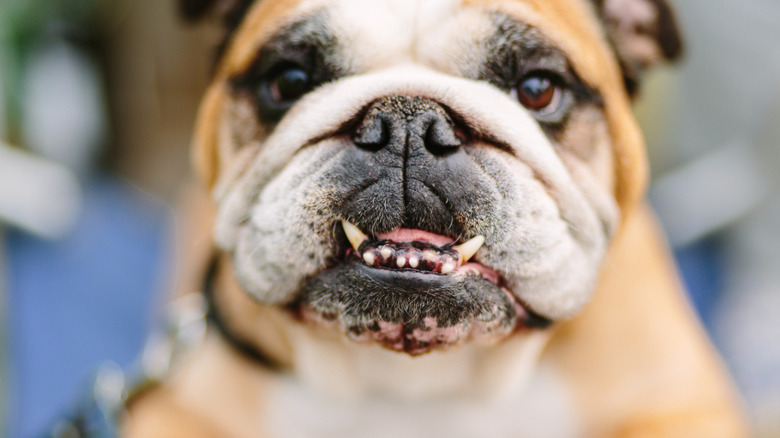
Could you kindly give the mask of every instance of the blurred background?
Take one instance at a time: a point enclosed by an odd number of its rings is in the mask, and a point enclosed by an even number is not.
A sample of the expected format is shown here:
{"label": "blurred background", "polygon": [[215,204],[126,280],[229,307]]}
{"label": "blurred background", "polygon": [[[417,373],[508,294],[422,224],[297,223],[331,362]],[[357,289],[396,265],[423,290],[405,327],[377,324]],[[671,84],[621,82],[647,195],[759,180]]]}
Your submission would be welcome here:
{"label": "blurred background", "polygon": [[[123,367],[133,363],[158,315],[160,305],[178,286],[166,268],[177,262],[172,237],[178,227],[174,212],[181,200],[189,166],[188,146],[198,102],[210,74],[216,30],[213,23],[189,28],[177,18],[175,0],[0,0],[0,436],[39,437],[85,393],[97,367],[109,360]],[[780,42],[780,3],[775,0],[672,0],[686,41],[686,55],[678,65],[658,69],[650,75],[636,107],[647,136],[654,176],[650,197],[670,237],[692,301],[739,386],[759,437],[780,437],[780,203]]]}

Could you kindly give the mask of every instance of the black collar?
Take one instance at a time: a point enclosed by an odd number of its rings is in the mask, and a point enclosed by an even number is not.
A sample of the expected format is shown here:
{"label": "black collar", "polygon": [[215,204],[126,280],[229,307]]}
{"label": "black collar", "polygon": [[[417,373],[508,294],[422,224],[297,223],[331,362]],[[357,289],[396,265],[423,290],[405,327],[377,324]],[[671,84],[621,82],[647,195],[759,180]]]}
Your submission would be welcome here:
{"label": "black collar", "polygon": [[263,367],[274,369],[279,369],[279,364],[265,354],[250,342],[232,330],[228,322],[220,311],[215,295],[214,285],[219,267],[219,256],[214,256],[205,275],[202,292],[207,305],[207,319],[209,326],[215,328],[225,341],[229,345],[241,355]]}

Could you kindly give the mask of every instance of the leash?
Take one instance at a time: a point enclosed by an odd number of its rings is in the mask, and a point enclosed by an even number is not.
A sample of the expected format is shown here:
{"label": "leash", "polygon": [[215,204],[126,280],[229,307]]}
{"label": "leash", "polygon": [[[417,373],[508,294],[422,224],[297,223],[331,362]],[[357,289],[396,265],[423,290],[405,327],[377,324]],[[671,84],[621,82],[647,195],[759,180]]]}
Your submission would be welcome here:
{"label": "leash", "polygon": [[203,342],[206,334],[208,309],[204,297],[200,294],[194,293],[175,300],[169,305],[161,329],[149,338],[136,364],[125,370],[115,363],[109,362],[100,367],[84,400],[76,406],[76,413],[57,422],[48,436],[55,438],[113,438],[119,436],[119,425],[127,413],[126,406],[146,391],[164,380],[186,354],[192,351]]}
{"label": "leash", "polygon": [[215,299],[214,286],[218,264],[215,256],[206,274],[202,293],[193,293],[175,300],[168,304],[162,326],[148,340],[137,362],[126,371],[112,361],[99,367],[87,396],[76,407],[75,414],[59,420],[45,437],[58,438],[117,438],[120,434],[120,424],[127,415],[127,406],[148,390],[158,385],[167,378],[187,354],[195,350],[204,340],[208,329],[213,327],[233,349],[243,356],[267,368],[278,368],[277,364],[244,339],[232,331],[220,311]]}

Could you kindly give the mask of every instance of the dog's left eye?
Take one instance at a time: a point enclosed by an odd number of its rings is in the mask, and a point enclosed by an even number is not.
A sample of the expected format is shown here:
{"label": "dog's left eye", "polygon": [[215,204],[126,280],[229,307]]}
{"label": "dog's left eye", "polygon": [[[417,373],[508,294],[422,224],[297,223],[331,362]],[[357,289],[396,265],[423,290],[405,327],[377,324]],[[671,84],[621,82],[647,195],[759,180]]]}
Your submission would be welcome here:
{"label": "dog's left eye", "polygon": [[563,102],[563,89],[554,78],[544,74],[538,73],[534,73],[523,78],[513,93],[522,105],[541,116],[548,116],[553,114],[559,110]]}

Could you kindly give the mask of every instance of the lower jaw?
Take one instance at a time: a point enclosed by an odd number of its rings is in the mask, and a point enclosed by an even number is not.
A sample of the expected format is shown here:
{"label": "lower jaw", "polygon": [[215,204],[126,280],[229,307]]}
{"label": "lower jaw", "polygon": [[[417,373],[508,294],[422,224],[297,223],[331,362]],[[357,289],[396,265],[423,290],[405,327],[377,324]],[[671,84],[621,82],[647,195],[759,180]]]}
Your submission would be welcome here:
{"label": "lower jaw", "polygon": [[476,273],[469,273],[445,275],[371,268],[354,260],[323,272],[311,280],[303,289],[298,300],[289,307],[302,322],[341,332],[348,338],[359,343],[375,343],[391,350],[415,356],[438,350],[445,350],[467,343],[482,345],[494,344],[515,332],[544,326],[536,316],[526,310],[508,291]]}

